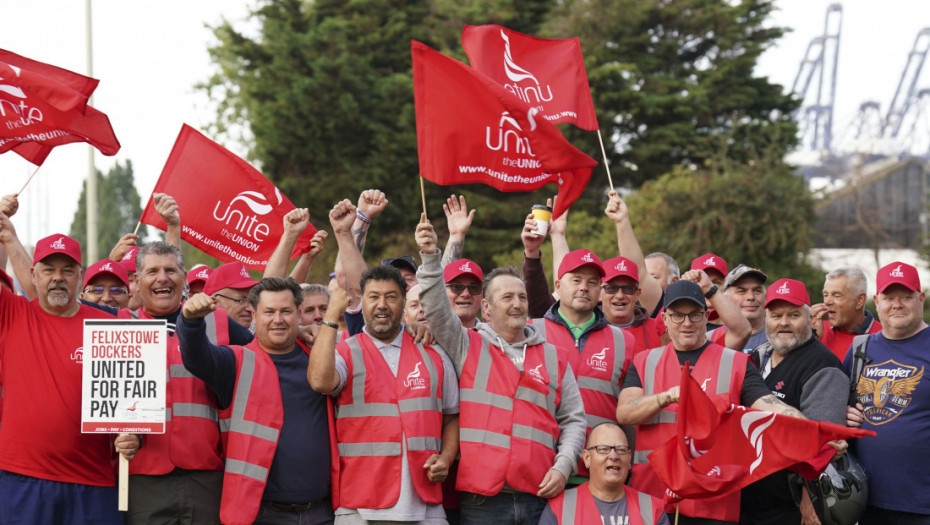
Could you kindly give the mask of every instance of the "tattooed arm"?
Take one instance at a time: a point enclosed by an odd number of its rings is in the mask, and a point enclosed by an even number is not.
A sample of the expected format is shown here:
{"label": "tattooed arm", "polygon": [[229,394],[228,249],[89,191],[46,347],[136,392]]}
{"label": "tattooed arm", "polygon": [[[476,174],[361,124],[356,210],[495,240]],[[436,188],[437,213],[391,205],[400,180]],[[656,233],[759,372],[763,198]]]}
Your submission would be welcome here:
{"label": "tattooed arm", "polygon": [[781,401],[773,395],[769,394],[760,398],[751,405],[751,408],[755,409],[768,411],[783,415],[794,417],[801,419],[807,419],[800,410],[790,406]]}
{"label": "tattooed arm", "polygon": [[382,191],[375,189],[369,189],[361,192],[357,205],[357,210],[358,214],[351,228],[351,235],[359,252],[362,254],[371,220],[383,211],[389,202]]}

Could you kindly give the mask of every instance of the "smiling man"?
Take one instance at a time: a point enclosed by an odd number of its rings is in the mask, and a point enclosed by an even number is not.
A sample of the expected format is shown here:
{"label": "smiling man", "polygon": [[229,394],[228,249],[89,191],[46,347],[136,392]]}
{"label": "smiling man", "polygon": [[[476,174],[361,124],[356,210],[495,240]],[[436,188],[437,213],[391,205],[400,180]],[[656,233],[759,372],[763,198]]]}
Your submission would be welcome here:
{"label": "smiling man", "polygon": [[[765,292],[765,284],[767,277],[762,271],[744,264],[740,264],[729,272],[724,282],[724,293],[739,309],[744,318],[749,321],[751,328],[751,334],[742,349],[746,353],[751,353],[752,350],[766,341],[765,330],[765,316],[764,305],[766,297]],[[711,341],[718,344],[725,344],[728,330],[727,326],[721,326],[713,331],[710,336]]]}
{"label": "smiling man", "polygon": [[640,492],[624,484],[630,471],[632,449],[629,445],[625,434],[618,424],[613,422],[605,422],[596,425],[590,434],[581,458],[590,472],[590,480],[577,487],[566,490],[563,494],[551,499],[540,520],[539,525],[585,525],[594,523],[611,524],[649,523],[655,525],[669,525],[669,519],[664,510],[664,504],[661,499]]}
{"label": "smiling man", "polygon": [[469,259],[459,259],[445,266],[443,274],[447,295],[453,310],[466,328],[472,328],[477,325],[481,302],[483,298],[482,284],[483,274],[481,267]]}

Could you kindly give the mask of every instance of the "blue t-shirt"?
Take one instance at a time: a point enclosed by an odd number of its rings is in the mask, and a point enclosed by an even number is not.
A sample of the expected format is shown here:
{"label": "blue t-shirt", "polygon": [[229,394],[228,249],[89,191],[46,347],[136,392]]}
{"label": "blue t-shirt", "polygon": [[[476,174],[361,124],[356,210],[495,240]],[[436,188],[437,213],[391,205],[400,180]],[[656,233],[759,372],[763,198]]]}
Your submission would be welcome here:
{"label": "blue t-shirt", "polygon": [[[876,431],[877,435],[853,440],[853,452],[862,462],[870,475],[869,494],[869,505],[890,510],[924,514],[930,514],[930,497],[927,490],[930,485],[930,456],[927,452],[927,443],[930,439],[930,381],[925,378],[926,370],[930,365],[930,329],[925,329],[913,336],[902,340],[889,340],[880,332],[869,336],[866,351],[869,361],[864,368],[857,387],[857,398],[864,407],[863,429]],[[848,373],[852,370],[852,352],[848,352],[843,364]]]}

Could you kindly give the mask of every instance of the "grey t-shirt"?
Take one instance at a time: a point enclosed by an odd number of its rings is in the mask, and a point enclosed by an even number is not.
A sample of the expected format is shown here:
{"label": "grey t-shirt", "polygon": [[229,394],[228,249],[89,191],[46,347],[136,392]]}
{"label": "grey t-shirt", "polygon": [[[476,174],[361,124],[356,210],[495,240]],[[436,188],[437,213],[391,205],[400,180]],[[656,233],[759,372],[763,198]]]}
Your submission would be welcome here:
{"label": "grey t-shirt", "polygon": [[[601,516],[601,522],[605,525],[629,525],[629,520],[627,503],[625,497],[613,502],[604,502],[595,497],[593,498]],[[544,511],[538,525],[558,525],[558,520],[551,508],[547,506]],[[670,525],[669,519],[664,512],[656,525]],[[575,524],[578,525],[588,525],[586,524]]]}

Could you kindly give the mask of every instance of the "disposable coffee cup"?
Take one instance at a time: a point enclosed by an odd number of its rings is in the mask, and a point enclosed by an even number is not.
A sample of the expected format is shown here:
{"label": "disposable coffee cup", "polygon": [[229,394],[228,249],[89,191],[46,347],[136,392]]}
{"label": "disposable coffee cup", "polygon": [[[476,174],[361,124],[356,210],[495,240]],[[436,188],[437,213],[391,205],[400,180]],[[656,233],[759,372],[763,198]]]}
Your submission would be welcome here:
{"label": "disposable coffee cup", "polygon": [[534,232],[536,235],[543,236],[547,234],[549,228],[549,224],[552,214],[552,208],[548,206],[537,204],[532,207],[532,213],[533,219],[537,221],[537,226]]}

